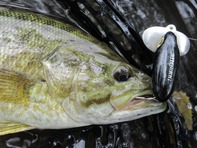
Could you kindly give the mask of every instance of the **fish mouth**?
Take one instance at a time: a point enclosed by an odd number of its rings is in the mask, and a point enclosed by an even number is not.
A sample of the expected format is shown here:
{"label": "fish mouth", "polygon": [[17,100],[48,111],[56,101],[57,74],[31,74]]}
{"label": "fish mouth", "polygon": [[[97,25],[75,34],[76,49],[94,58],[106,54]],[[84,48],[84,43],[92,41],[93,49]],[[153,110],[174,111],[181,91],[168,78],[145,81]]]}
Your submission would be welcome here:
{"label": "fish mouth", "polygon": [[136,104],[137,105],[144,103],[142,104],[147,103],[148,103],[146,106],[151,103],[157,103],[158,102],[159,103],[156,99],[154,95],[152,94],[145,94],[147,95],[143,95],[132,98],[127,104],[124,108],[126,110],[128,110],[136,108]]}
{"label": "fish mouth", "polygon": [[151,90],[144,90],[143,92],[139,92],[134,95],[129,95],[122,97],[117,97],[119,96],[113,97],[111,99],[111,103],[115,110],[132,110],[141,108],[146,107],[151,107],[153,104],[153,106],[161,102],[157,101],[153,94]]}
{"label": "fish mouth", "polygon": [[[120,96],[121,94],[115,96],[112,96],[111,100],[110,100],[113,107],[114,107],[114,111],[106,118],[105,119],[107,123],[112,122],[110,123],[119,122],[130,121],[134,120],[151,115],[163,112],[165,109],[166,111],[167,106],[166,102],[161,102],[157,101],[153,94],[151,90],[142,91],[138,90],[138,93],[127,92],[127,93],[131,93],[126,97],[124,99],[124,96]],[[132,96],[131,94],[132,94],[136,94]]]}

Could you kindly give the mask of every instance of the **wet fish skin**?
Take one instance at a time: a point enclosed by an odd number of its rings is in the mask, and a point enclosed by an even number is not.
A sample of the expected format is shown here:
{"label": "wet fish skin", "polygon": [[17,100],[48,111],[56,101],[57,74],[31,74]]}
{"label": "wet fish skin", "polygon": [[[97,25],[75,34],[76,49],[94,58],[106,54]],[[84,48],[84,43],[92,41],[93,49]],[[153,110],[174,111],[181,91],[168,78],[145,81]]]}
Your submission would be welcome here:
{"label": "wet fish skin", "polygon": [[134,100],[136,97],[146,95],[152,94],[151,79],[146,75],[130,65],[105,45],[93,37],[81,31],[74,27],[48,17],[30,12],[4,8],[0,8],[0,102],[0,125],[6,121],[20,123],[34,127],[44,129],[56,129],[76,127],[94,124],[106,124],[137,119],[145,116],[161,112],[166,109],[166,104],[150,99],[143,98]]}

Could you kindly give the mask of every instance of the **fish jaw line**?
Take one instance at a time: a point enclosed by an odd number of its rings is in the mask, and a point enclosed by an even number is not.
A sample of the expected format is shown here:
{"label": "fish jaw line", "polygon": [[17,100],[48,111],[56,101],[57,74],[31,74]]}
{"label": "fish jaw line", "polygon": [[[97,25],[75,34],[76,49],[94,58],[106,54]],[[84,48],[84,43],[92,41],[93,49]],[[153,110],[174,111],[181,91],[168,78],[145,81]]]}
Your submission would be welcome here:
{"label": "fish jaw line", "polygon": [[[120,108],[115,108],[113,112],[105,119],[105,123],[103,122],[104,124],[107,123],[109,124],[110,122],[113,123],[123,122],[130,121],[138,119],[152,115],[160,113],[166,110],[167,106],[167,103],[165,102],[158,102],[152,94],[150,94],[142,95],[140,94],[133,97],[131,99],[124,107]],[[150,95],[151,97],[148,96]]]}
{"label": "fish jaw line", "polygon": [[110,121],[112,123],[116,123],[128,121],[132,121],[138,119],[152,115],[160,113],[166,110],[167,106],[166,102],[158,102],[154,103],[150,106],[147,106],[147,105],[143,108],[142,104],[143,106],[144,104],[145,106],[146,101],[150,101],[151,100],[147,100],[140,103],[142,103],[141,105],[139,102],[138,107],[134,108],[136,109],[130,110],[116,110],[110,114],[111,115],[107,117],[107,119],[103,120],[106,122],[103,124],[108,123],[109,125]]}
{"label": "fish jaw line", "polygon": [[[134,106],[139,103],[143,101],[150,100],[154,100],[154,98],[151,90],[144,90],[144,91],[136,93],[136,94],[128,96],[126,96],[127,100],[126,98],[125,101],[121,101],[124,100],[124,95],[123,97],[119,97],[118,98],[118,95],[116,99],[110,99],[110,101],[115,110],[126,110],[133,106]],[[133,97],[130,97],[131,96]]]}
{"label": "fish jaw line", "polygon": [[131,121],[145,117],[156,114],[160,113],[166,110],[167,106],[167,103],[165,102],[160,102],[152,98],[147,97],[149,98],[143,97],[145,98],[139,97],[137,97],[135,98],[140,100],[140,101],[131,105],[128,106],[120,110],[115,109],[109,116],[103,118],[96,121],[96,124],[108,124],[124,122]]}

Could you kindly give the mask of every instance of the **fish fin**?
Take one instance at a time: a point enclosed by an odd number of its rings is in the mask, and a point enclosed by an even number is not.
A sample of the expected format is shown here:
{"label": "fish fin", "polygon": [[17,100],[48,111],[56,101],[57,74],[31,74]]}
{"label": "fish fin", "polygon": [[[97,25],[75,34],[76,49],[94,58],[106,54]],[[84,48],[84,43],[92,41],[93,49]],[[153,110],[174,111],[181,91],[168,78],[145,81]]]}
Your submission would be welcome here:
{"label": "fish fin", "polygon": [[28,94],[28,89],[31,85],[35,84],[35,81],[20,73],[13,71],[12,71],[5,69],[0,69],[0,101],[2,102],[6,102],[21,103],[23,104],[28,102],[28,98],[27,100]]}
{"label": "fish fin", "polygon": [[0,120],[0,136],[4,135],[9,134],[20,132],[28,130],[35,129],[35,127],[30,126],[23,124],[15,122],[8,121],[2,120]]}

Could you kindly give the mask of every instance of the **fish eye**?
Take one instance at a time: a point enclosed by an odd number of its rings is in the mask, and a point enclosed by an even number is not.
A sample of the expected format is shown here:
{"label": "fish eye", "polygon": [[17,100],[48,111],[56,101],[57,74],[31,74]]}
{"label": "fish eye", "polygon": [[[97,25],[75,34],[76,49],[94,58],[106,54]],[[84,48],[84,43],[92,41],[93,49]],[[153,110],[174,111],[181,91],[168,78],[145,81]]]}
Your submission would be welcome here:
{"label": "fish eye", "polygon": [[121,67],[118,67],[115,71],[113,75],[115,79],[119,82],[123,82],[128,80],[131,76],[128,68],[123,66],[119,66]]}

